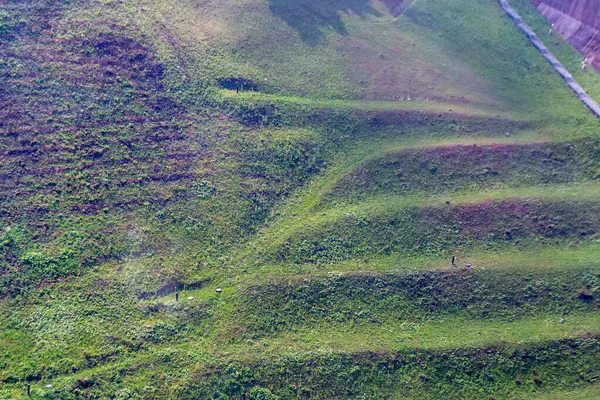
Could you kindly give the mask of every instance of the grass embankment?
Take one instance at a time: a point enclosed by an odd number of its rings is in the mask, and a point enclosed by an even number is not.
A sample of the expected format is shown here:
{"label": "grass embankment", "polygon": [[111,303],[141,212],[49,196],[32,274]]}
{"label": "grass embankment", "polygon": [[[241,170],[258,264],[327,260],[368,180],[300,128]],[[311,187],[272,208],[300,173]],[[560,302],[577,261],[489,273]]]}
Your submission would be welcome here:
{"label": "grass embankment", "polygon": [[[394,252],[411,255],[451,252],[458,248],[488,244],[490,248],[509,245],[528,245],[570,241],[593,240],[598,229],[594,219],[596,210],[594,190],[587,186],[554,186],[530,188],[520,191],[515,189],[436,197],[430,200],[419,197],[392,197],[386,196],[348,207],[321,210],[313,215],[296,218],[280,228],[276,225],[253,245],[265,259],[295,262],[328,262],[339,261],[357,256],[384,255]],[[591,194],[590,201],[583,201],[587,193]]]}
{"label": "grass embankment", "polygon": [[[492,1],[421,0],[394,19],[383,2],[257,0],[193,1],[127,0],[120,2],[1,2],[0,43],[9,50],[0,67],[8,80],[0,144],[1,201],[0,398],[26,398],[25,382],[30,382],[37,398],[320,398],[498,398],[578,392],[588,396],[598,371],[597,264],[596,140],[597,122]],[[258,92],[235,94],[222,88],[238,82],[253,86]],[[452,254],[457,255],[459,267],[448,266]],[[323,276],[336,270],[341,277]]]}

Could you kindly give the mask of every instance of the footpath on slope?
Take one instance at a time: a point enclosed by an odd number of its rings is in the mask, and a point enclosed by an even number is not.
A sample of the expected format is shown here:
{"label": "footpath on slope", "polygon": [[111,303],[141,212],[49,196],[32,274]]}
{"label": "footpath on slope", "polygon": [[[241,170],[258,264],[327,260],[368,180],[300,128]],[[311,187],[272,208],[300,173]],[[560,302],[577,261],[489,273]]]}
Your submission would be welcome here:
{"label": "footpath on slope", "polygon": [[507,0],[499,0],[501,6],[504,10],[515,22],[520,29],[524,31],[533,45],[537,48],[553,67],[564,79],[568,85],[587,106],[600,118],[600,105],[586,93],[582,86],[576,82],[572,75],[564,67],[548,49],[537,36],[533,30],[526,24],[520,16],[510,5]]}

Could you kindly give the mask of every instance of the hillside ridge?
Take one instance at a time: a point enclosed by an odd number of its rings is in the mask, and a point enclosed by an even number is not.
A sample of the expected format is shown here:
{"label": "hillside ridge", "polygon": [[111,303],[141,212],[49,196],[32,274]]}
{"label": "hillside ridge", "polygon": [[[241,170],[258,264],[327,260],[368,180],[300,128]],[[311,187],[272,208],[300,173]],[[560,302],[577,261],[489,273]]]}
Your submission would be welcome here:
{"label": "hillside ridge", "polygon": [[[600,144],[597,119],[495,0],[204,0],[0,1],[0,307],[0,399],[208,399],[249,400],[304,399],[597,399],[600,364],[600,184]],[[591,69],[582,72],[576,50],[556,34],[549,43],[543,35],[550,27],[532,3],[512,2],[516,11],[590,97],[600,96],[600,77]]]}

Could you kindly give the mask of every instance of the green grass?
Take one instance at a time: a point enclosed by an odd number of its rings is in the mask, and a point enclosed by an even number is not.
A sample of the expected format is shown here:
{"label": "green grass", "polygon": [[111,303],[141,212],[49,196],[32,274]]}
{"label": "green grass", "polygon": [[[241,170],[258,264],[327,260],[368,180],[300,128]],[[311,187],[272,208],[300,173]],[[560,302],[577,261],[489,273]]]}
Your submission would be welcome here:
{"label": "green grass", "polygon": [[[260,251],[268,255],[274,251],[280,251],[286,242],[300,241],[304,238],[318,240],[328,234],[340,233],[349,230],[361,230],[361,226],[367,226],[375,232],[375,227],[396,217],[400,220],[419,220],[424,223],[417,214],[419,209],[430,208],[442,210],[448,208],[448,204],[458,207],[462,204],[468,205],[491,201],[498,202],[514,200],[519,201],[533,200],[550,201],[563,201],[575,208],[579,207],[575,201],[587,199],[593,201],[597,196],[597,186],[594,182],[589,184],[537,186],[474,192],[455,193],[425,197],[421,195],[405,196],[387,196],[375,197],[357,204],[318,210],[275,221],[259,238],[257,242],[252,243],[248,246],[255,251]],[[417,233],[404,223],[397,228],[397,235],[407,235],[402,230]]]}
{"label": "green grass", "polygon": [[371,4],[349,0],[345,3],[314,1],[301,4],[287,0],[245,0],[242,7],[235,7],[235,1],[202,3],[180,2],[175,8],[160,0],[124,2],[123,7],[127,14],[146,34],[154,36],[165,53],[164,58],[186,63],[185,73],[211,82],[220,77],[241,76],[257,82],[262,91],[278,95],[328,99],[394,100],[402,99],[439,100],[460,103],[464,100],[513,112],[517,109],[555,119],[557,112],[545,113],[549,109],[560,110],[562,117],[578,115],[585,120],[588,113],[536,50],[527,44],[526,38],[517,30],[494,2],[484,1],[471,4],[449,2],[417,1],[395,20],[378,1]]}
{"label": "green grass", "polygon": [[[26,399],[25,383],[32,383],[32,398],[73,399],[129,399],[418,398],[594,398],[598,366],[598,282],[596,121],[493,0],[417,0],[395,19],[389,1],[246,0],[192,1],[138,0],[56,3],[37,0],[23,4],[0,0],[0,46],[7,49],[0,70],[6,81],[0,122],[0,398]],[[473,147],[511,147],[513,164],[483,158],[462,162],[438,155],[453,148],[461,158]],[[460,211],[492,203],[496,224],[460,215]],[[251,81],[257,90],[238,93],[223,88],[218,79]],[[402,163],[411,187],[402,192],[392,163]],[[332,257],[304,257],[318,242],[330,247]],[[596,95],[597,75],[575,74]],[[555,48],[561,61],[575,55],[563,42]],[[545,29],[541,20],[522,8],[536,30]],[[437,167],[438,180],[425,175],[432,167],[418,164],[426,160]],[[499,173],[475,178],[469,172],[495,170]],[[529,207],[524,220],[509,207]],[[439,219],[444,210],[456,213],[448,221]],[[352,245],[337,247],[336,234]],[[508,228],[517,240],[503,238]]]}
{"label": "green grass", "polygon": [[547,138],[537,133],[519,133],[519,137],[514,139],[506,139],[496,133],[481,133],[481,137],[450,137],[443,135],[439,138],[422,137],[418,131],[397,137],[367,140],[354,145],[331,161],[331,165],[323,175],[311,182],[294,197],[289,200],[289,204],[278,213],[287,217],[291,214],[296,214],[304,212],[317,205],[342,177],[350,172],[358,166],[380,157],[384,154],[410,149],[415,149],[429,147],[436,145],[441,146],[475,144],[480,145],[499,143],[532,143],[543,141]]}
{"label": "green grass", "polygon": [[[223,89],[218,92],[224,101],[241,102],[255,102],[266,101],[292,105],[319,108],[347,109],[361,111],[417,111],[431,114],[436,113],[444,113],[452,115],[500,117],[518,117],[518,112],[504,112],[492,107],[481,105],[462,104],[450,101],[426,100],[347,100],[324,99],[275,95],[251,91],[237,93],[233,90]],[[521,115],[525,119],[528,115]]]}
{"label": "green grass", "polygon": [[457,318],[448,318],[443,321],[426,323],[400,322],[393,324],[376,324],[376,326],[338,326],[333,329],[325,327],[317,327],[309,329],[300,329],[279,336],[255,340],[251,346],[241,346],[236,351],[239,355],[258,356],[263,353],[274,355],[297,351],[308,350],[315,352],[331,352],[354,353],[372,350],[398,351],[408,349],[430,349],[481,348],[509,343],[514,344],[525,344],[540,341],[580,336],[590,333],[597,333],[600,315],[582,315],[572,314],[566,317],[564,323],[560,324],[561,317],[557,313],[529,318],[519,319],[510,322],[502,321],[476,321]]}
{"label": "green grass", "polygon": [[529,397],[533,399],[546,400],[572,400],[579,400],[592,399],[600,395],[599,389],[595,386],[576,390],[566,390],[556,391],[531,396]]}
{"label": "green grass", "polygon": [[[432,270],[451,270],[464,267],[465,264],[471,264],[472,269],[498,269],[530,271],[535,270],[545,271],[546,270],[577,269],[588,266],[594,265],[599,251],[596,242],[558,246],[560,245],[531,248],[503,248],[495,251],[475,246],[467,249],[456,249],[452,252],[443,252],[439,255],[424,255],[408,256],[397,254],[385,256],[371,256],[365,259],[351,259],[328,264],[315,265],[311,264],[293,265],[286,263],[268,263],[257,266],[248,271],[250,282],[260,282],[266,274],[273,278],[293,278],[297,276],[322,276],[326,274],[339,275],[357,273],[390,272]],[[451,266],[450,261],[453,254],[456,258],[456,266]]]}

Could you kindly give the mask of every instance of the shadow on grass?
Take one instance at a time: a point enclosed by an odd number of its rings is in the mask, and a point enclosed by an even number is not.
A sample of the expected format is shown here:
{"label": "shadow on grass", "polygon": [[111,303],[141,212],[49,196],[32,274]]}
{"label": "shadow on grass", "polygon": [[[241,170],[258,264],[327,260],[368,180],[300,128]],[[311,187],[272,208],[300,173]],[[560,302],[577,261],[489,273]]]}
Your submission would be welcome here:
{"label": "shadow on grass", "polygon": [[311,46],[315,46],[324,40],[328,29],[332,29],[339,34],[346,35],[347,33],[346,27],[341,17],[342,13],[352,14],[360,16],[370,15],[379,16],[382,14],[373,7],[370,0],[268,0],[269,6],[272,13],[285,21],[291,27],[298,32],[302,40]]}

